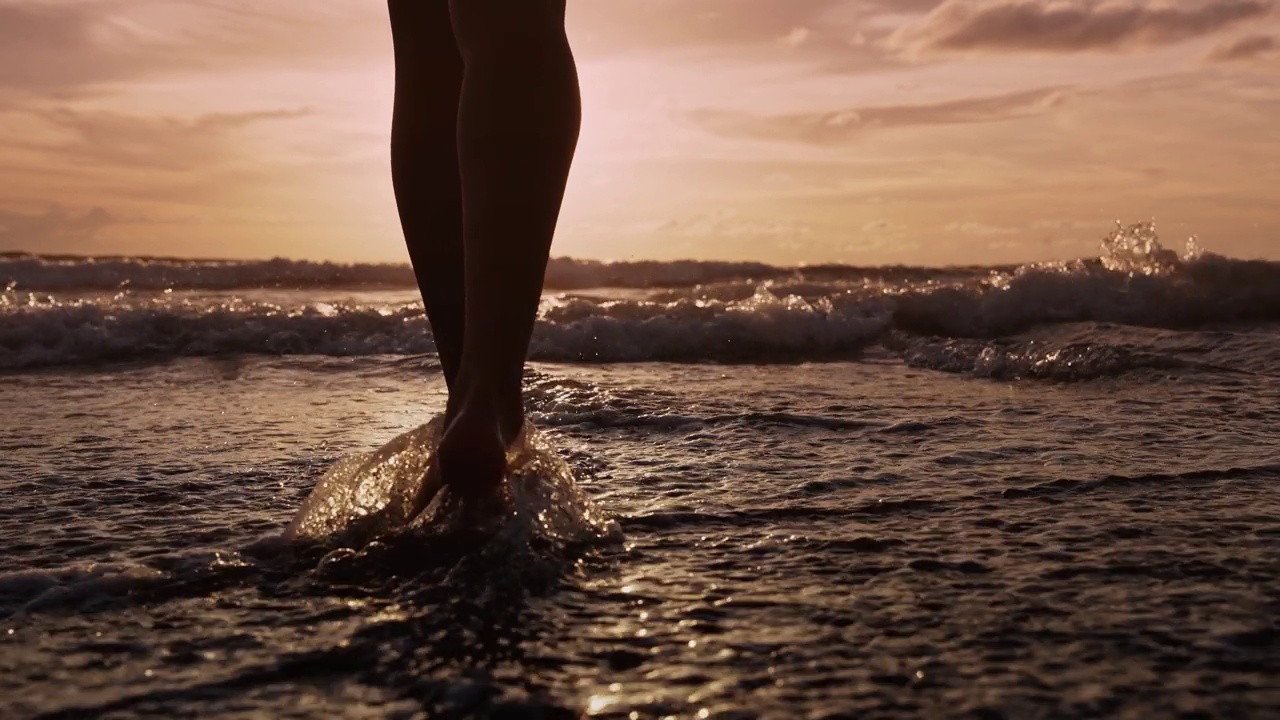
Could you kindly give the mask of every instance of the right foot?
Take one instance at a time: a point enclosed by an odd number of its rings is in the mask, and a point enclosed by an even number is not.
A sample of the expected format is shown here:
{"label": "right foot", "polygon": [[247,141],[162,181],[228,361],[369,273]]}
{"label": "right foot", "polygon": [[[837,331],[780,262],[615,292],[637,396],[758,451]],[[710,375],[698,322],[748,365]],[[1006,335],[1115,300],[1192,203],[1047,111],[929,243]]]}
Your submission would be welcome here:
{"label": "right foot", "polygon": [[430,504],[442,488],[444,483],[440,471],[439,463],[434,455],[430,461],[423,480],[415,495],[410,503],[410,507],[407,517],[409,521],[416,519]]}
{"label": "right foot", "polygon": [[445,485],[455,495],[470,497],[491,495],[500,488],[505,474],[506,447],[496,421],[481,414],[464,410],[458,413],[446,428],[436,452],[435,462]]}
{"label": "right foot", "polygon": [[505,482],[507,448],[516,438],[523,424],[523,417],[501,418],[495,413],[484,411],[483,405],[460,409],[448,423],[439,443],[429,476],[435,473],[452,498],[462,502],[465,508],[487,515],[500,514],[509,504]]}

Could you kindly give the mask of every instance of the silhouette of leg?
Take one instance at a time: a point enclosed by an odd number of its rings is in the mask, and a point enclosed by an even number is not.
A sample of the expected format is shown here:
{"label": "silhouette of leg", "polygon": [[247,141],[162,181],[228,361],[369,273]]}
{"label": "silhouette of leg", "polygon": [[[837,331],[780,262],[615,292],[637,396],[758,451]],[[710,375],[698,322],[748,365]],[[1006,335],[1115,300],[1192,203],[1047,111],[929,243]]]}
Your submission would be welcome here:
{"label": "silhouette of leg", "polygon": [[448,387],[454,388],[462,359],[465,317],[465,290],[461,182],[458,165],[457,122],[463,75],[462,58],[454,39],[448,0],[388,0],[395,52],[396,86],[391,138],[393,183],[402,227]]}
{"label": "silhouette of leg", "polygon": [[523,424],[521,382],[552,241],[579,132],[581,112],[577,72],[564,29],[565,0],[450,0],[454,33],[465,67],[459,110],[458,144],[462,187],[465,248],[465,331],[461,364],[450,397],[451,419],[437,452],[445,484],[460,497],[491,498],[500,489],[507,446],[515,440]]}

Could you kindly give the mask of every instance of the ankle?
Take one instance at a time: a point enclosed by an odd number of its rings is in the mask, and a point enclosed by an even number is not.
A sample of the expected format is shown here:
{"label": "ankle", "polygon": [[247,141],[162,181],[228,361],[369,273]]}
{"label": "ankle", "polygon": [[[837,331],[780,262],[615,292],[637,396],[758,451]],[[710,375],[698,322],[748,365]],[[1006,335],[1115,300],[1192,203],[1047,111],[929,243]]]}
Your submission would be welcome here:
{"label": "ankle", "polygon": [[463,416],[468,417],[468,422],[491,423],[495,424],[505,444],[513,443],[522,429],[525,422],[522,399],[518,394],[514,397],[498,397],[492,394],[474,393],[451,395],[446,412],[446,424],[450,425]]}

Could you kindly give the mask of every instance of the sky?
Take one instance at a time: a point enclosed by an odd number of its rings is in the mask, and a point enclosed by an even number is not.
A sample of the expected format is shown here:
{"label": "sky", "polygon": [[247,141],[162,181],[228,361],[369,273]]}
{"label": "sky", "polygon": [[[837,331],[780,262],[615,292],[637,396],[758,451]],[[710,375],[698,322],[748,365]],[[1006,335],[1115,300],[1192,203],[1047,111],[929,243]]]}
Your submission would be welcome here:
{"label": "sky", "polygon": [[[1180,249],[1190,235],[1211,251],[1236,257],[1280,259],[1280,0],[569,0],[569,35],[578,58],[584,97],[584,128],[553,254],[594,259],[731,259],[788,264],[992,264],[1090,257],[1114,223],[1154,220],[1167,245]],[[390,184],[388,145],[393,76],[389,27],[383,2],[340,0],[0,0],[0,251],[389,262],[406,261]]]}

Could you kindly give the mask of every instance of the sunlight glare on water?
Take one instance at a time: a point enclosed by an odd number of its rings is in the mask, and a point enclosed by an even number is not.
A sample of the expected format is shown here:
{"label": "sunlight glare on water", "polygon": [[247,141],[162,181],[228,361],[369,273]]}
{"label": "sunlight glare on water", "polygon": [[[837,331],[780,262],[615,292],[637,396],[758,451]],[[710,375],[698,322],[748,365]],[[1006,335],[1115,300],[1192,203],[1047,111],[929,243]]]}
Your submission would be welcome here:
{"label": "sunlight glare on water", "polygon": [[996,268],[786,268],[734,263],[552,263],[552,293],[538,321],[524,400],[532,430],[508,458],[512,513],[470,534],[443,500],[412,522],[407,501],[422,488],[446,394],[438,359],[407,268],[192,261],[0,259],[0,395],[6,403],[0,438],[0,631],[0,717],[289,716],[330,717],[696,717],[1025,718],[1271,717],[1280,665],[1276,580],[1279,576],[1280,264],[1163,250],[1150,227],[1120,228],[1100,257]]}
{"label": "sunlight glare on water", "polygon": [[[340,460],[322,477],[285,532],[286,540],[320,540],[341,538],[345,541],[367,541],[381,535],[441,521],[442,501],[447,493],[438,493],[418,518],[410,517],[415,499],[423,492],[427,473],[443,422],[442,416],[398,436],[374,452],[348,456]],[[545,436],[527,421],[521,435],[507,452],[507,481],[513,514],[506,521],[510,527],[519,527],[543,540],[563,545],[620,538],[618,523],[607,517],[579,488],[570,468],[558,455]]]}

